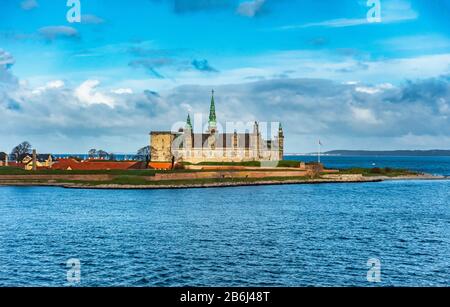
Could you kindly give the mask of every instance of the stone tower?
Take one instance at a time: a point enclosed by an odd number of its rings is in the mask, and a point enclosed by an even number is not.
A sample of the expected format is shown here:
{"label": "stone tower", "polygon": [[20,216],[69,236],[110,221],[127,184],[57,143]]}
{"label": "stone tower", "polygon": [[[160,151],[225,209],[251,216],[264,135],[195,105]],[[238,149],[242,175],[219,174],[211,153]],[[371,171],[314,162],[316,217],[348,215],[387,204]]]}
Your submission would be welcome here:
{"label": "stone tower", "polygon": [[208,124],[208,131],[209,135],[208,140],[208,147],[213,150],[216,149],[216,144],[217,124],[217,120],[215,106],[214,94],[214,90],[212,90],[212,95],[211,99],[210,112]]}
{"label": "stone tower", "polygon": [[281,122],[279,126],[278,137],[278,141],[279,159],[280,161],[284,159],[284,133]]}
{"label": "stone tower", "polygon": [[254,152],[254,158],[258,159],[260,158],[261,140],[261,136],[259,128],[259,123],[257,122],[254,123],[253,132],[251,138],[251,147]]}
{"label": "stone tower", "polygon": [[210,112],[208,124],[208,133],[209,131],[212,135],[213,134],[217,132],[217,121],[215,105],[214,93],[215,93],[213,89],[212,91],[212,95],[211,99]]}
{"label": "stone tower", "polygon": [[184,148],[187,149],[192,149],[193,147],[193,131],[191,119],[189,113],[188,115],[184,132]]}

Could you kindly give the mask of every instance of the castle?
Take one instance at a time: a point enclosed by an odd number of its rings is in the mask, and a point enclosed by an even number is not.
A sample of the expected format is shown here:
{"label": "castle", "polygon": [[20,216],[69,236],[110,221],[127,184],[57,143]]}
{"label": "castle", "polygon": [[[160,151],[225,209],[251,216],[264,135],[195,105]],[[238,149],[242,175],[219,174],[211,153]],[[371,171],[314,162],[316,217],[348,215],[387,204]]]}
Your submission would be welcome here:
{"label": "castle", "polygon": [[284,133],[280,123],[277,135],[274,140],[264,140],[261,134],[259,122],[254,123],[252,132],[239,133],[236,131],[233,133],[220,133],[218,130],[214,94],[214,90],[212,93],[209,118],[207,131],[204,133],[194,133],[190,116],[189,114],[184,128],[177,132],[167,131],[157,131],[151,132],[150,149],[151,147],[151,164],[155,165],[167,163],[184,162],[195,164],[206,162],[236,162],[259,161],[276,161],[283,160],[284,150]]}

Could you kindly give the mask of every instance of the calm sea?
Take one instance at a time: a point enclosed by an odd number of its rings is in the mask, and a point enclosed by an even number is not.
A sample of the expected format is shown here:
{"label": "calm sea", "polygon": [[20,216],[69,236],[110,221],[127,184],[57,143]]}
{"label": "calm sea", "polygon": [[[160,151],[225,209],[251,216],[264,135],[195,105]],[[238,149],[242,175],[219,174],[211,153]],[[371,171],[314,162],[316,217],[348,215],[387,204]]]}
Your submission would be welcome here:
{"label": "calm sea", "polygon": [[[136,190],[73,190],[57,188],[28,188],[0,187],[0,286],[67,286],[67,259],[78,258],[81,264],[81,286],[351,286],[374,286],[367,281],[368,259],[375,258],[380,260],[381,286],[450,286],[450,181],[406,181],[359,184],[292,185],[209,189],[140,191]],[[438,174],[450,174],[450,158],[346,157],[324,157],[325,162],[332,167],[373,166],[405,167]]]}
{"label": "calm sea", "polygon": [[[444,157],[434,157],[398,156],[322,156],[321,160],[328,168],[345,168],[362,167],[366,168],[381,167],[385,167],[409,169],[436,175],[441,175],[450,176],[450,157],[442,156]],[[285,160],[296,160],[308,162],[314,162],[318,161],[318,156],[286,156]]]}

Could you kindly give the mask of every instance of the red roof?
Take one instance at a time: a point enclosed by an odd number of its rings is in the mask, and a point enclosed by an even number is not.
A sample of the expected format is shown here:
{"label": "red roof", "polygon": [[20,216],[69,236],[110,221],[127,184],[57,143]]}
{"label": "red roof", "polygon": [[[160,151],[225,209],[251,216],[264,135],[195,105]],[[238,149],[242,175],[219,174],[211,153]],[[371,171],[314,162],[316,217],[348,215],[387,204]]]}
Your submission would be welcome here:
{"label": "red roof", "polygon": [[160,170],[171,170],[173,166],[171,162],[150,162],[149,164],[150,168]]}
{"label": "red roof", "polygon": [[74,159],[61,159],[54,163],[51,169],[65,170],[69,169],[74,170],[123,170],[138,169],[142,169],[142,162],[130,161],[117,162],[113,161],[92,161],[80,162]]}
{"label": "red roof", "polygon": [[25,167],[25,164],[17,162],[8,162],[8,166],[10,167],[14,167],[23,168]]}

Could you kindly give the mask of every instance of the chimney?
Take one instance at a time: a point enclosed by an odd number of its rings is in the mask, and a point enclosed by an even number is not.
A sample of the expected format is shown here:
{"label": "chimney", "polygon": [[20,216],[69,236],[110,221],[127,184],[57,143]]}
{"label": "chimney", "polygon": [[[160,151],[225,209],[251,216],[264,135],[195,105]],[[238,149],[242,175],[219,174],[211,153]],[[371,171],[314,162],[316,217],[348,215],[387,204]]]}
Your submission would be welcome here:
{"label": "chimney", "polygon": [[7,167],[9,162],[8,159],[8,154],[6,154],[5,157],[5,166]]}
{"label": "chimney", "polygon": [[33,149],[32,160],[33,158],[32,163],[32,170],[35,171],[37,170],[37,158],[36,149]]}

